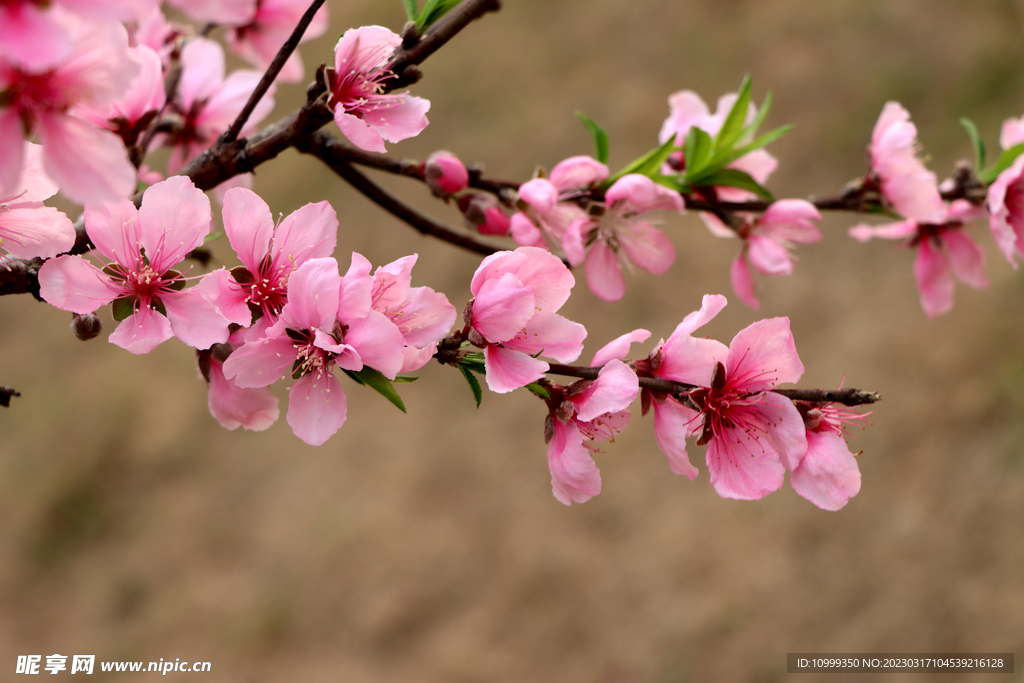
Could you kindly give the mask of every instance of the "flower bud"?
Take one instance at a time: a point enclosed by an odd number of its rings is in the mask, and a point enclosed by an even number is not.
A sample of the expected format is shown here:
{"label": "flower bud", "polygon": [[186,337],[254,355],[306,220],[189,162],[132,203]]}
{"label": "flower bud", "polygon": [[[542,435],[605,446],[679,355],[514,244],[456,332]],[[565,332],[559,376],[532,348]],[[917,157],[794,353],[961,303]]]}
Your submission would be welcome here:
{"label": "flower bud", "polygon": [[433,193],[440,197],[446,197],[466,189],[469,182],[469,174],[464,164],[452,153],[445,151],[437,151],[429,157],[424,168],[424,178]]}
{"label": "flower bud", "polygon": [[100,334],[102,327],[100,318],[94,314],[76,314],[71,325],[72,331],[79,340],[86,341],[95,338]]}
{"label": "flower bud", "polygon": [[463,213],[468,225],[482,234],[488,235],[505,236],[510,233],[510,219],[500,206],[497,200],[492,195],[481,193],[470,194],[458,197],[458,204]]}

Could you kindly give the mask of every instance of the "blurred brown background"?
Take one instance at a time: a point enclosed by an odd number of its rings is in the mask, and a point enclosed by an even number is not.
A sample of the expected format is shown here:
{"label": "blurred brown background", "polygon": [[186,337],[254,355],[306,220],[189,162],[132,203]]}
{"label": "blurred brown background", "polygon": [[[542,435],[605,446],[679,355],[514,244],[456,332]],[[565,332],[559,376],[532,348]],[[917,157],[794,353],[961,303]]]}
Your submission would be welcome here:
{"label": "blurred brown background", "polygon": [[[563,313],[590,329],[585,359],[607,340],[637,326],[665,337],[705,292],[724,292],[733,302],[706,330],[724,341],[757,318],[788,314],[806,370],[802,386],[854,386],[882,392],[870,429],[852,433],[863,476],[863,492],[838,514],[821,511],[786,487],[759,503],[722,500],[709,487],[701,448],[691,448],[703,474],[694,482],[671,475],[654,441],[651,418],[640,418],[598,458],[605,491],[587,504],[565,508],[552,498],[542,436],[543,405],[526,393],[486,396],[478,411],[459,374],[432,364],[402,390],[409,416],[349,382],[349,422],[325,446],[310,448],[294,437],[283,418],[266,433],[226,432],[209,416],[191,350],[173,341],[140,358],[100,340],[80,343],[68,331],[69,315],[22,296],[0,298],[0,382],[23,392],[0,417],[0,670],[11,679],[17,654],[96,654],[99,660],[211,660],[210,681],[250,681],[662,683],[783,680],[790,652],[1024,652],[1024,282],[996,251],[984,224],[970,230],[986,247],[991,288],[980,293],[958,285],[953,313],[929,322],[920,310],[911,270],[912,252],[889,243],[857,244],[844,235],[857,216],[828,215],[822,243],[803,248],[792,278],[760,278],[763,309],[755,314],[731,295],[727,271],[737,243],[714,239],[694,215],[665,220],[680,255],[670,275],[632,277],[624,301],[602,305],[581,282]],[[770,148],[782,164],[768,185],[780,196],[830,195],[864,172],[865,144],[885,100],[898,99],[910,110],[933,169],[943,178],[970,149],[957,117],[972,117],[993,149],[1002,119],[1024,113],[1024,3],[1008,0],[847,0],[571,2],[508,0],[503,11],[476,23],[428,61],[414,93],[432,100],[431,124],[419,138],[389,147],[392,156],[421,158],[443,147],[499,177],[526,180],[535,168],[593,149],[573,111],[581,110],[608,128],[616,168],[653,146],[672,91],[692,88],[712,104],[750,72],[758,102],[772,88],[776,104],[767,126],[796,122],[796,130]],[[259,170],[256,188],[279,213],[328,197],[340,216],[338,259],[357,249],[377,266],[414,251],[421,255],[413,281],[445,292],[461,310],[478,258],[419,236],[358,196],[313,159],[290,152]],[[374,23],[401,30],[400,1],[333,2],[330,34],[302,49],[308,65],[330,59],[334,41],[345,28]],[[380,181],[449,225],[461,218],[413,182],[385,177]],[[301,102],[303,87],[282,86],[274,119]],[[1024,680],[1018,675],[945,675],[942,680]],[[234,266],[225,243],[217,257]]]}

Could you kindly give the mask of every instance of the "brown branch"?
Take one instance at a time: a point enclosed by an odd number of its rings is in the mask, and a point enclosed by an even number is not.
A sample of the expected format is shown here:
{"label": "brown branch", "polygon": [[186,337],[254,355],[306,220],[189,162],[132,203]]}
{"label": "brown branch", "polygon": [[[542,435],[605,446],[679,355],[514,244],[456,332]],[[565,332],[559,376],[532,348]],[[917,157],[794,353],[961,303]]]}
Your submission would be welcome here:
{"label": "brown branch", "polygon": [[243,108],[229,128],[219,139],[217,144],[226,144],[235,141],[257,105],[276,78],[288,59],[298,46],[309,25],[325,0],[314,0],[304,14],[288,39],[277,53]]}
{"label": "brown branch", "polygon": [[0,386],[0,406],[5,407],[9,407],[10,402],[10,398],[22,396],[19,392],[11,388],[3,386]]}
{"label": "brown branch", "polygon": [[311,136],[297,141],[295,145],[299,151],[316,156],[337,174],[361,193],[393,215],[423,234],[432,236],[478,254],[489,255],[500,249],[453,230],[422,215],[389,194],[364,175],[348,162],[343,152],[337,150],[341,143],[328,133],[320,131]]}

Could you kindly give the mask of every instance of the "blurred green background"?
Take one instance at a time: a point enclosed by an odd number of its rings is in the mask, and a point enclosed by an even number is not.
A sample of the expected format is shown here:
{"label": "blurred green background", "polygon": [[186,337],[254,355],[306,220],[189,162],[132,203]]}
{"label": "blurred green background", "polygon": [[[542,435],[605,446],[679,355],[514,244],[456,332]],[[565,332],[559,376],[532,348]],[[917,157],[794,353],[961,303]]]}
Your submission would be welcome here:
{"label": "blurred green background", "polygon": [[[402,415],[377,395],[348,383],[349,421],[326,445],[313,449],[294,437],[283,418],[266,433],[222,430],[210,416],[191,350],[173,341],[140,358],[105,342],[104,338],[82,344],[69,333],[70,315],[23,296],[0,298],[0,382],[23,392],[0,416],[0,669],[12,674],[17,654],[95,654],[99,660],[211,660],[213,681],[538,682],[656,683],[784,680],[788,652],[1024,652],[1024,280],[998,254],[983,223],[969,230],[986,246],[991,287],[982,293],[958,285],[953,313],[929,322],[918,305],[910,251],[886,242],[858,244],[844,234],[857,215],[827,215],[822,243],[801,248],[793,277],[760,279],[761,312],[748,310],[731,294],[727,270],[738,244],[710,236],[696,215],[664,218],[679,258],[668,276],[633,276],[622,302],[602,304],[580,283],[562,313],[590,330],[584,360],[606,341],[637,326],[664,338],[707,292],[724,292],[733,303],[705,330],[723,342],[757,318],[789,315],[806,372],[802,387],[851,385],[882,393],[871,427],[851,433],[863,476],[862,492],[837,514],[821,511],[786,488],[759,502],[723,501],[709,487],[701,448],[690,449],[703,474],[693,483],[671,474],[637,405],[632,426],[598,456],[604,492],[587,504],[564,507],[552,499],[542,433],[545,407],[529,394],[486,395],[479,411],[459,374],[431,363],[402,392],[410,414]],[[620,166],[654,146],[670,93],[691,88],[712,104],[751,73],[756,99],[775,91],[769,128],[792,122],[797,129],[769,148],[781,165],[768,184],[779,197],[830,196],[865,171],[865,147],[882,104],[895,98],[910,110],[931,167],[943,178],[971,149],[957,118],[972,117],[993,150],[1001,120],[1024,113],[1024,3],[1008,0],[849,0],[561,2],[510,0],[428,60],[414,94],[431,99],[430,125],[418,138],[388,147],[392,156],[421,159],[442,147],[502,178],[526,180],[535,168],[593,149],[575,110],[600,121],[611,134],[611,166]],[[327,197],[339,214],[338,260],[356,250],[378,265],[419,252],[413,283],[442,290],[461,311],[478,257],[419,236],[360,197],[313,159],[289,152],[258,170],[255,188],[278,214]],[[400,0],[331,2],[331,32],[301,49],[308,66],[332,59],[333,42],[346,28],[377,23],[399,31],[404,21]],[[414,182],[382,176],[379,182],[450,226],[462,219]],[[281,86],[273,121],[302,102],[303,86]],[[1018,675],[944,675],[944,680],[1024,680]],[[217,245],[215,265],[236,265],[226,244]]]}

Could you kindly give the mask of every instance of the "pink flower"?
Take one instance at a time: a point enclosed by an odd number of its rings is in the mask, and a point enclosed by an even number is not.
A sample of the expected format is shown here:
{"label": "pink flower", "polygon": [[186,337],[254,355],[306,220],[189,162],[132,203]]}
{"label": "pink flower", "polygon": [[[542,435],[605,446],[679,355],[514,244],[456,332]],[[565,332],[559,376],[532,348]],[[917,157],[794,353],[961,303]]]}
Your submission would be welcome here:
{"label": "pink flower", "polygon": [[386,68],[394,51],[401,43],[400,36],[381,26],[367,26],[347,30],[336,45],[334,69],[327,69],[328,84],[331,94],[328,104],[334,111],[335,122],[351,143],[362,149],[382,153],[386,151],[383,141],[396,142],[418,135],[428,124],[426,114],[430,106],[429,101],[403,93],[380,94],[383,83],[395,75]]}
{"label": "pink flower", "polygon": [[72,46],[70,54],[45,72],[32,73],[0,58],[0,150],[0,194],[7,194],[19,177],[22,163],[23,140],[34,131],[42,142],[44,166],[48,175],[56,181],[64,195],[79,203],[121,199],[132,193],[136,183],[135,169],[128,160],[122,141],[110,131],[102,130],[69,113],[70,108],[87,104],[100,107],[117,100],[139,69],[129,56],[126,30],[118,24],[93,24],[77,21],[69,24]]}
{"label": "pink flower", "polygon": [[962,229],[964,223],[984,216],[984,209],[974,206],[965,200],[956,200],[944,210],[943,219],[936,224],[920,223],[910,220],[876,226],[860,224],[849,229],[850,236],[862,242],[875,238],[892,239],[905,239],[907,246],[917,248],[914,270],[922,308],[930,318],[949,312],[953,305],[953,281],[950,271],[964,284],[980,289],[989,286],[984,274],[984,251]]}
{"label": "pink flower", "polygon": [[469,227],[485,235],[505,236],[509,234],[511,226],[510,219],[500,206],[496,198],[489,194],[483,193],[464,193],[457,198],[457,203],[464,216],[466,222]]}
{"label": "pink flower", "polygon": [[[676,92],[669,97],[670,114],[663,124],[658,140],[663,144],[675,135],[676,145],[683,146],[691,127],[696,127],[714,137],[720,130],[737,99],[737,93],[726,94],[719,98],[716,111],[713,115],[700,96],[690,90]],[[764,184],[778,166],[777,160],[764,149],[758,149],[731,163],[728,167],[746,172],[760,184]],[[730,187],[717,187],[716,196],[723,201],[743,201],[755,196],[748,191]],[[682,153],[675,153],[669,160],[670,167],[666,171],[682,172],[684,162]],[[749,107],[745,123],[751,123],[757,112],[752,103]]]}
{"label": "pink flower", "polygon": [[241,426],[248,430],[263,431],[270,427],[279,417],[279,402],[269,387],[251,388],[241,388],[224,376],[223,363],[233,350],[241,346],[244,341],[239,331],[231,336],[226,344],[213,346],[210,350],[199,352],[199,369],[208,385],[208,407],[214,418],[226,429],[234,430]]}
{"label": "pink flower", "polygon": [[[252,70],[236,70],[225,79],[225,59],[223,49],[218,43],[204,38],[194,38],[183,48],[181,58],[183,70],[174,108],[184,119],[183,127],[170,136],[174,148],[168,167],[173,172],[179,170],[201,152],[210,146],[231,124],[243,108],[262,76],[260,72]],[[272,85],[257,105],[242,131],[242,136],[250,135],[274,107],[275,86]]]}
{"label": "pink flower", "polygon": [[306,261],[331,255],[336,245],[338,221],[334,210],[327,201],[305,205],[276,224],[266,203],[251,190],[237,187],[228,190],[224,196],[223,218],[225,233],[243,265],[231,270],[219,269],[209,274],[199,285],[203,294],[226,319],[247,328],[256,319],[262,318],[261,331],[273,324],[287,302],[288,281],[293,272]]}
{"label": "pink flower", "polygon": [[917,129],[910,121],[909,113],[897,102],[887,102],[874,128],[870,147],[871,169],[876,176],[882,193],[898,213],[909,219],[922,223],[942,223],[945,219],[946,210],[938,188],[935,174],[927,170],[917,156]]}
{"label": "pink flower", "polygon": [[525,205],[523,212],[514,214],[511,219],[511,233],[516,242],[522,246],[533,246],[547,249],[549,243],[562,247],[565,231],[573,222],[587,219],[587,214],[579,205],[568,200],[578,196],[592,185],[608,178],[609,172],[606,165],[588,156],[577,156],[560,161],[552,170],[549,178],[536,178],[519,186],[519,198]]}
{"label": "pink flower", "polygon": [[120,324],[108,340],[134,353],[147,353],[172,336],[195,348],[204,349],[228,339],[228,323],[195,288],[184,289],[186,281],[182,274],[171,268],[202,243],[209,232],[212,219],[209,200],[187,177],[177,176],[155,184],[146,191],[139,210],[130,201],[86,206],[85,227],[98,252],[111,261],[101,270],[79,256],[64,255],[48,261],[40,268],[39,277],[42,298],[58,308],[78,313],[90,313],[115,300],[115,317],[125,316]]}
{"label": "pink flower", "polygon": [[600,493],[601,481],[599,472],[590,453],[596,450],[589,442],[612,440],[628,423],[630,413],[626,409],[636,397],[639,387],[637,375],[620,360],[610,360],[602,368],[597,379],[577,382],[567,387],[554,386],[552,390],[559,393],[551,403],[557,403],[546,418],[545,433],[548,444],[547,457],[552,480],[552,488],[555,498],[566,505],[584,502]]}
{"label": "pink flower", "polygon": [[347,414],[347,404],[344,390],[334,374],[334,367],[357,372],[367,365],[393,380],[402,367],[404,340],[400,331],[387,317],[371,308],[372,279],[369,261],[353,252],[351,267],[344,277],[339,275],[337,260],[330,257],[307,260],[290,276],[288,300],[278,320],[261,340],[247,343],[232,353],[224,365],[224,375],[241,388],[268,386],[289,372],[297,380],[290,392],[287,420],[296,435],[310,445],[321,445],[344,424]]}
{"label": "pink flower", "polygon": [[468,313],[472,329],[470,341],[484,349],[486,380],[489,388],[496,393],[505,393],[538,380],[549,368],[548,364],[534,356],[542,354],[563,363],[571,362],[579,356],[586,333],[584,327],[555,313],[567,300],[575,279],[559,258],[539,248],[521,247],[513,252],[503,251],[486,257],[472,278],[471,287],[474,299]]}
{"label": "pink flower", "polygon": [[469,179],[469,174],[464,164],[452,153],[445,151],[439,151],[432,154],[424,164],[424,178],[433,193],[439,197],[447,197],[462,191],[468,187]]}
{"label": "pink flower", "polygon": [[[1024,154],[1017,157],[1011,166],[1002,172],[988,188],[987,207],[990,214],[990,229],[1000,250],[1014,268],[1018,267],[1016,256],[1024,257]],[[1008,119],[1003,123],[999,145],[1005,150],[1024,142],[1024,116],[1019,119]]]}
{"label": "pink flower", "polygon": [[208,23],[233,26],[248,24],[255,16],[259,0],[219,0],[215,3],[208,0],[167,0],[169,4],[185,13],[191,19],[197,23],[204,24]]}
{"label": "pink flower", "polygon": [[[266,69],[294,30],[310,3],[306,0],[258,0],[255,15],[246,23],[231,27],[227,34],[227,40],[232,50],[244,59],[262,69]],[[326,3],[316,14],[303,35],[301,42],[306,42],[324,34],[329,26],[329,11]],[[300,82],[304,77],[304,67],[300,56],[296,50],[287,60],[278,77],[283,82]]]}
{"label": "pink flower", "polygon": [[[755,293],[751,267],[761,273],[771,275],[791,275],[793,268],[793,258],[790,253],[793,245],[814,243],[821,239],[820,230],[810,221],[822,219],[820,214],[813,204],[804,200],[790,199],[774,202],[763,214],[741,228],[738,235],[743,241],[740,252],[732,263],[731,278],[733,289],[743,302],[752,308],[759,309],[760,303]],[[726,237],[736,237],[737,233],[727,228],[713,215],[701,214],[714,235]]]}
{"label": "pink flower", "polygon": [[[17,258],[30,259],[35,257],[50,258],[71,249],[76,239],[74,226],[68,217],[54,208],[45,206],[42,202],[57,193],[57,185],[45,175],[42,166],[42,148],[26,141],[21,176],[8,197],[0,193],[0,246],[9,254]],[[4,259],[0,256],[0,268]]]}
{"label": "pink flower", "polygon": [[637,174],[628,174],[617,180],[608,190],[605,196],[606,210],[597,218],[586,218],[572,222],[563,235],[562,245],[571,264],[575,266],[586,260],[586,271],[589,288],[600,298],[606,301],[618,301],[625,293],[625,283],[622,272],[622,262],[656,274],[664,274],[675,261],[675,250],[669,239],[649,222],[639,218],[645,213],[660,210],[684,211],[682,199],[679,193],[657,184],[648,177]]}
{"label": "pink flower", "polygon": [[844,408],[839,408],[833,405],[802,407],[806,427],[807,453],[790,475],[790,484],[797,493],[823,509],[833,511],[840,509],[860,491],[861,477],[856,458],[848,449],[843,433],[842,423],[865,418],[866,416]]}
{"label": "pink flower", "polygon": [[708,444],[706,459],[713,487],[723,498],[758,499],[782,487],[785,471],[796,469],[808,448],[803,420],[791,400],[769,390],[782,383],[798,381],[804,370],[797,354],[787,317],[757,321],[738,333],[727,348],[718,341],[694,338],[691,333],[716,315],[725,304],[724,297],[706,295],[701,310],[689,315],[670,337],[647,361],[652,375],[699,387],[688,395],[693,409],[671,398],[654,401],[656,435],[673,471],[694,478],[697,472],[689,462],[685,448],[685,436],[698,436],[697,445]]}
{"label": "pink flower", "polygon": [[398,328],[404,338],[403,365],[400,372],[409,372],[419,369],[431,359],[436,351],[437,343],[448,334],[456,318],[457,312],[444,295],[428,287],[411,287],[411,271],[419,256],[415,254],[378,268],[375,272],[371,297],[373,309],[381,313]]}

